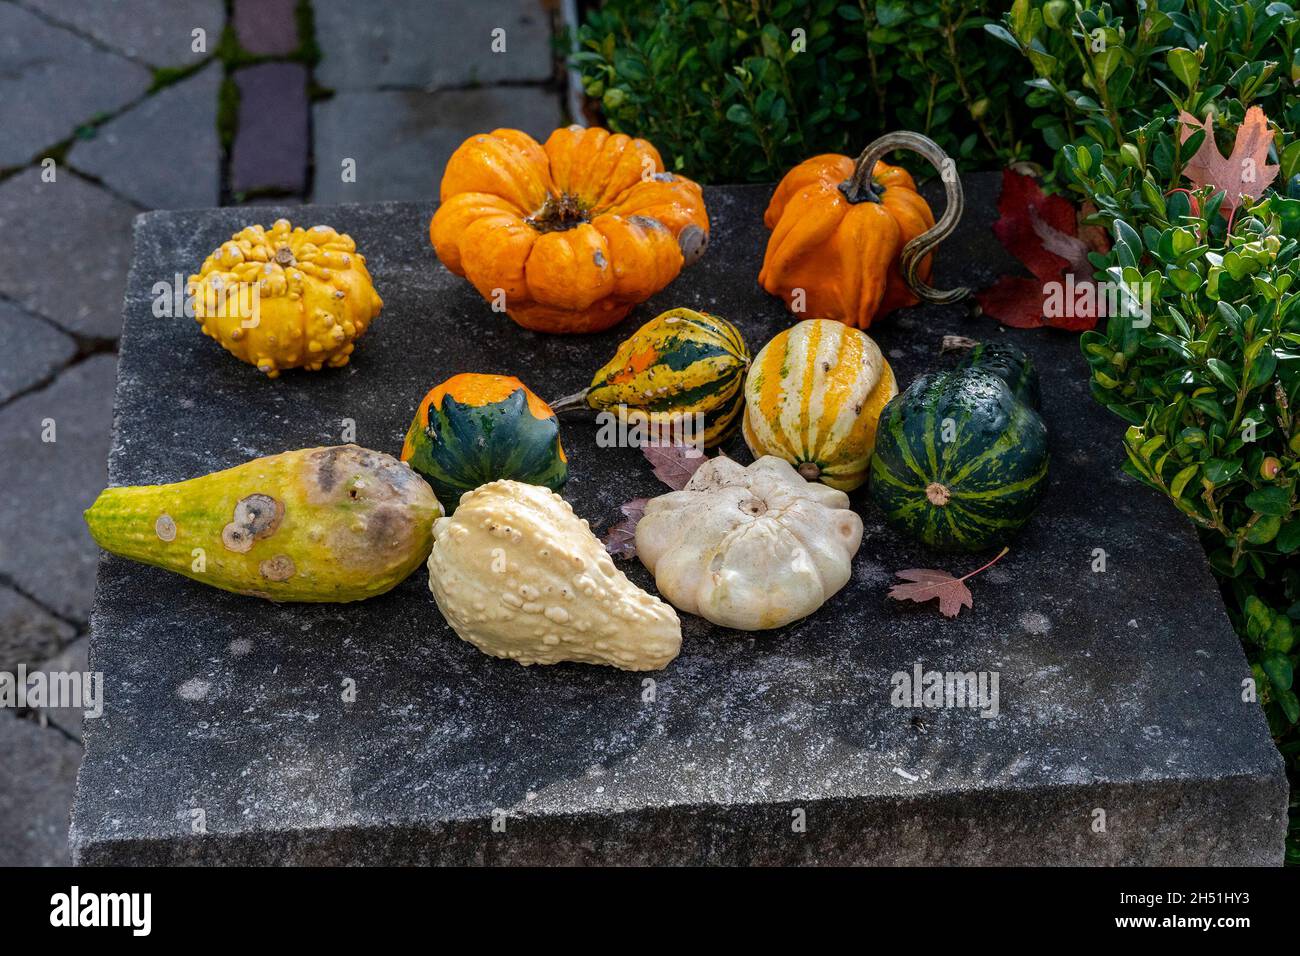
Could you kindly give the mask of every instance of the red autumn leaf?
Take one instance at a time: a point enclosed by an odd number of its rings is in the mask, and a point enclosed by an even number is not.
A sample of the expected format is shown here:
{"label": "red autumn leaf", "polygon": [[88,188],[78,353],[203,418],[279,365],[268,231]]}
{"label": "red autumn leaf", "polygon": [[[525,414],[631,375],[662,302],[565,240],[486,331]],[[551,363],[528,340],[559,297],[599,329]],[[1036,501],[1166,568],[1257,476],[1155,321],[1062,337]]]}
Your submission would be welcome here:
{"label": "red autumn leaf", "polygon": [[603,542],[608,553],[614,557],[631,558],[636,556],[635,531],[637,523],[644,513],[645,506],[649,499],[645,498],[637,498],[623,504],[620,509],[625,518],[612,526],[606,533]]}
{"label": "red autumn leaf", "polygon": [[963,607],[973,608],[973,598],[969,589],[963,582],[990,567],[1008,553],[1009,549],[1005,547],[994,558],[983,566],[959,578],[941,570],[925,569],[908,569],[896,572],[896,576],[910,583],[895,583],[887,596],[897,600],[909,600],[922,603],[938,598],[940,612],[946,617],[955,618]]}
{"label": "red autumn leaf", "polygon": [[1247,110],[1242,125],[1238,129],[1230,156],[1224,157],[1216,146],[1212,118],[1202,122],[1184,111],[1180,112],[1182,127],[1180,142],[1185,142],[1198,130],[1204,130],[1205,136],[1199,148],[1183,168],[1183,175],[1197,187],[1210,186],[1216,192],[1225,191],[1221,211],[1229,215],[1245,196],[1257,199],[1277,176],[1280,167],[1266,163],[1269,148],[1275,138],[1264,111],[1256,105]]}
{"label": "red autumn leaf", "polygon": [[1076,229],[1076,213],[1074,207],[1059,195],[1044,195],[1033,177],[1007,169],[1003,171],[1002,190],[998,206],[1000,217],[993,227],[994,233],[1008,250],[1027,267],[1034,276],[1044,281],[1055,279],[1068,263],[1067,259],[1043,247],[1042,230],[1074,236]]}
{"label": "red autumn leaf", "polygon": [[[982,310],[1005,325],[1024,329],[1048,325],[1074,331],[1093,329],[1100,314],[1098,295],[1084,287],[1092,285],[1093,268],[1087,258],[1089,251],[1106,251],[1105,235],[1095,228],[1079,226],[1080,213],[1062,196],[1043,194],[1034,177],[1006,168],[999,205],[1000,218],[992,227],[1002,244],[1025,265],[1034,277],[1002,276],[992,286],[975,294]],[[1055,287],[1057,296],[1049,309],[1049,289]]]}
{"label": "red autumn leaf", "polygon": [[1016,276],[1002,276],[990,287],[975,294],[983,312],[995,318],[1003,325],[1015,328],[1035,328],[1044,326],[1042,281]]}

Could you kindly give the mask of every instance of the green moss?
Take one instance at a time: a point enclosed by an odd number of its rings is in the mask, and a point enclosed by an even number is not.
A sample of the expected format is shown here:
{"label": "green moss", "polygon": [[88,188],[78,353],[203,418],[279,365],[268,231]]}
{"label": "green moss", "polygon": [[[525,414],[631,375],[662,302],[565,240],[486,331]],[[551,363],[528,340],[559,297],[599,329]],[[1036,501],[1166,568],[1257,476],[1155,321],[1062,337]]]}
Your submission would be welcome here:
{"label": "green moss", "polygon": [[261,58],[244,50],[239,43],[233,24],[228,21],[223,31],[215,54],[225,65],[228,71],[247,65],[258,62]]}
{"label": "green moss", "polygon": [[208,61],[204,60],[195,66],[179,67],[162,67],[154,69],[152,82],[148,92],[151,94],[179,82],[193,72],[199,66],[203,65]]}
{"label": "green moss", "polygon": [[319,47],[316,40],[314,20],[314,13],[310,0],[298,0],[295,10],[295,17],[300,44],[298,51],[294,54],[294,58],[304,63],[309,67],[314,67],[319,63],[321,56]]}
{"label": "green moss", "polygon": [[229,151],[233,143],[237,128],[240,96],[238,87],[232,76],[228,74],[223,80],[219,95],[217,119],[217,124],[219,136],[223,149]]}

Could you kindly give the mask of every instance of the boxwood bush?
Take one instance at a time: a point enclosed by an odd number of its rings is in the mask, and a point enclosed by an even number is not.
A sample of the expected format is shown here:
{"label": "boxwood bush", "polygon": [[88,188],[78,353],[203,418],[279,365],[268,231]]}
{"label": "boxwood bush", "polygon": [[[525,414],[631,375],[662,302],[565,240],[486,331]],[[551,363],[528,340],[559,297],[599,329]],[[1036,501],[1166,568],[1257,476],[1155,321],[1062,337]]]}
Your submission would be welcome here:
{"label": "boxwood bush", "polygon": [[570,57],[588,95],[598,101],[608,127],[655,142],[670,167],[705,183],[775,181],[796,163],[820,152],[858,153],[873,137],[888,130],[904,128],[927,133],[967,167],[993,167],[1047,153],[1042,136],[1032,129],[1020,85],[1033,75],[1017,52],[983,30],[1004,6],[969,0],[779,0],[656,0],[609,0],[588,12]]}
{"label": "boxwood bush", "polygon": [[[1092,256],[1100,276],[1152,302],[1149,315],[1115,315],[1080,340],[1091,369],[1093,397],[1131,424],[1125,436],[1126,471],[1166,495],[1198,528],[1253,670],[1253,686],[1288,765],[1293,791],[1288,863],[1300,863],[1300,826],[1296,808],[1300,709],[1294,685],[1300,605],[1300,204],[1286,185],[1300,170],[1300,141],[1291,132],[1300,116],[1300,51],[1296,50],[1300,21],[1287,4],[1262,0],[1162,0],[1157,4],[1102,4],[1081,0],[1017,1],[989,32],[1021,52],[1034,69],[1031,98],[1043,114],[1037,122],[1060,147],[1054,161],[1056,184],[1096,207],[1092,222],[1108,228],[1115,244],[1107,256]],[[1273,146],[1264,162],[1279,167],[1278,177],[1252,201],[1228,212],[1223,189],[1188,181],[1183,172],[1207,134],[1191,131],[1179,118],[1212,119],[1218,151],[1229,156],[1249,107],[1262,106],[1274,128]]]}

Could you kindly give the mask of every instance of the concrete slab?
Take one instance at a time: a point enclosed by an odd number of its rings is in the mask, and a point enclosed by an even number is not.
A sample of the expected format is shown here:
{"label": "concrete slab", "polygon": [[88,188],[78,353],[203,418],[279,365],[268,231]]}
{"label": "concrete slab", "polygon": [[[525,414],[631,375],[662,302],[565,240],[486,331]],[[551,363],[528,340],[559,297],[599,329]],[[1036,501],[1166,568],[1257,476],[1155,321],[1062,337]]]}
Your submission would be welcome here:
{"label": "concrete slab", "polygon": [[[937,363],[942,335],[1009,336],[1031,352],[1040,369],[1055,462],[1044,506],[1005,560],[975,582],[976,607],[953,621],[885,598],[896,568],[973,569],[973,559],[930,554],[888,529],[862,493],[853,496],[867,529],[850,584],[812,617],[761,636],[725,631],[686,616],[682,656],[653,676],[575,665],[527,669],[482,655],[445,626],[419,573],[388,595],[356,605],[278,607],[110,557],[100,567],[91,662],[107,679],[105,716],[89,723],[72,836],[81,863],[944,863],[1279,864],[1282,854],[1288,785],[1259,708],[1240,699],[1247,666],[1194,532],[1170,504],[1120,474],[1122,423],[1091,401],[1075,335],[1005,331],[956,307],[923,307],[899,313],[871,329],[904,382]],[[141,220],[127,302],[111,481],[128,484],[181,479],[289,448],[338,442],[344,418],[355,421],[357,442],[395,453],[419,398],[434,384],[462,370],[516,374],[547,399],[576,391],[638,324],[673,305],[711,310],[736,321],[755,350],[791,321],[782,304],[756,287],[768,187],[706,189],[714,240],[703,260],[609,333],[575,339],[524,332],[436,262],[426,237],[432,203],[257,210],[350,231],[367,257],[386,307],[344,370],[266,380],[184,324],[153,320],[148,286],[159,272],[185,271],[247,219],[249,210],[149,214]],[[571,473],[564,495],[597,530],[617,520],[621,502],[662,490],[636,449],[598,449],[590,422],[563,423]],[[999,186],[997,175],[969,179],[965,224],[941,251],[938,283],[982,285],[1013,266],[991,235]],[[916,710],[891,706],[892,676],[923,670],[998,672],[1001,704],[995,719],[961,708]],[[1093,572],[1094,548],[1107,551],[1106,572]],[[650,577],[634,562],[627,573],[646,588]],[[726,453],[749,460],[738,439]]]}

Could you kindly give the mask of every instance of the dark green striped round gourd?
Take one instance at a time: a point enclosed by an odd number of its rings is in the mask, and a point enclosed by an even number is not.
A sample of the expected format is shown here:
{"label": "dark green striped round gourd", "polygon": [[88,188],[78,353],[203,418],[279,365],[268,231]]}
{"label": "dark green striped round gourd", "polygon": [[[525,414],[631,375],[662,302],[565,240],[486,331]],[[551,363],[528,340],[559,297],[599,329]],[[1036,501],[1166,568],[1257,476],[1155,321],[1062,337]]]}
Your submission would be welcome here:
{"label": "dark green striped round gourd", "polygon": [[1000,377],[981,367],[924,374],[886,406],[882,414],[870,469],[870,495],[890,522],[933,548],[978,551],[1005,543],[1028,521],[1046,489],[1048,458],[1046,426],[1036,411],[1018,399]]}
{"label": "dark green striped round gourd", "polygon": [[1037,411],[1040,407],[1041,398],[1038,374],[1029,356],[1016,345],[1006,341],[978,342],[959,364],[958,368],[982,368],[995,374],[1005,381],[1015,396]]}

